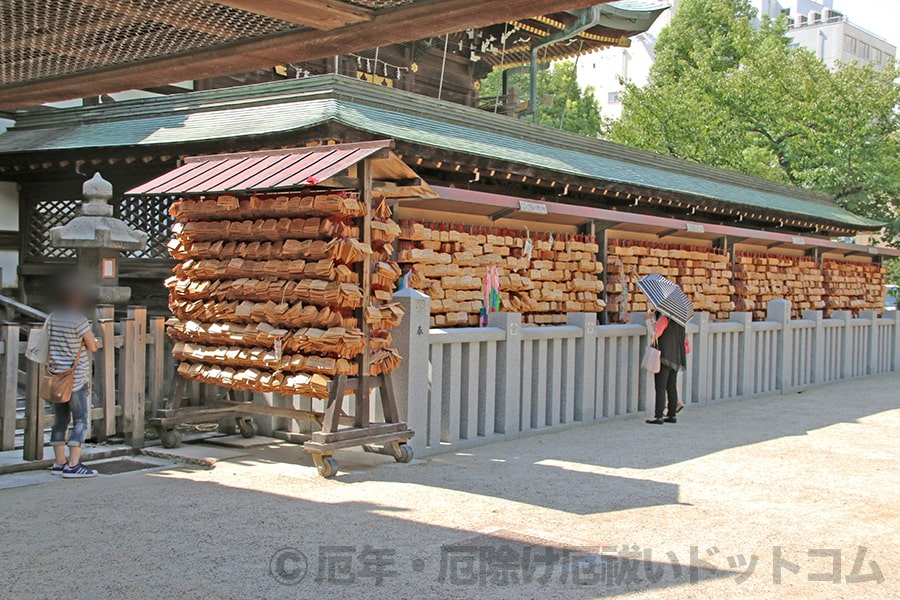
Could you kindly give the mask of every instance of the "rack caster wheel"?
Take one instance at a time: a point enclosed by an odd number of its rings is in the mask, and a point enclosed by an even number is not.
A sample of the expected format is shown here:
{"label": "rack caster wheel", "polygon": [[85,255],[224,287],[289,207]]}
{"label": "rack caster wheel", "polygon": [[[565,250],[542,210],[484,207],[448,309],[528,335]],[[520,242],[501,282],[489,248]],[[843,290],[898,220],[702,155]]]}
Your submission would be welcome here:
{"label": "rack caster wheel", "polygon": [[182,439],[181,433],[173,429],[161,429],[159,431],[159,436],[163,447],[168,449],[175,448],[181,445]]}
{"label": "rack caster wheel", "polygon": [[257,425],[252,420],[248,419],[237,419],[237,425],[241,435],[244,438],[252,438],[257,435],[258,429]]}
{"label": "rack caster wheel", "polygon": [[414,455],[413,449],[410,445],[406,444],[400,444],[397,448],[394,454],[395,460],[399,463],[409,463],[413,459]]}
{"label": "rack caster wheel", "polygon": [[338,462],[333,457],[329,456],[314,455],[314,459],[319,475],[325,478],[330,478],[336,475],[338,471]]}

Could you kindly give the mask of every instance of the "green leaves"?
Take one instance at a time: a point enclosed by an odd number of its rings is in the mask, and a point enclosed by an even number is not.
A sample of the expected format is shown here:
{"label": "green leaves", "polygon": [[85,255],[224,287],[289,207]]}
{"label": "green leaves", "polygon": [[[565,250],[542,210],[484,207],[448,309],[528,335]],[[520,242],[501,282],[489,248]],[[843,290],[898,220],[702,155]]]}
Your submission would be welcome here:
{"label": "green leaves", "polygon": [[[602,128],[602,123],[599,104],[591,87],[583,89],[578,86],[574,62],[570,61],[556,63],[549,69],[538,72],[539,123],[549,127],[596,137]],[[501,87],[502,71],[496,69],[482,82],[481,99],[495,99]],[[527,72],[519,72],[509,76],[509,86],[518,88],[519,102],[526,106],[529,101],[529,76]]]}
{"label": "green leaves", "polygon": [[894,64],[880,70],[870,66],[840,65],[831,69],[805,48],[792,48],[783,22],[764,18],[759,28],[751,26],[753,11],[746,0],[683,0],[670,25],[661,32],[656,48],[657,54],[649,84],[643,89],[628,85],[624,94],[622,119],[606,124],[606,133],[613,141],[829,193],[850,211],[891,223],[887,238],[900,246],[900,135],[898,70]]}

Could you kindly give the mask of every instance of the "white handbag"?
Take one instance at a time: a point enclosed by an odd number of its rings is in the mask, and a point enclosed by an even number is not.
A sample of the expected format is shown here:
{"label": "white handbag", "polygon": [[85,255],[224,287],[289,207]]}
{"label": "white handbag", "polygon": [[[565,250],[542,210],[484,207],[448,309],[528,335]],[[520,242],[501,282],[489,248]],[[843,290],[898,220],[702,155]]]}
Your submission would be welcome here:
{"label": "white handbag", "polygon": [[647,349],[641,364],[641,367],[651,373],[659,373],[661,366],[661,353],[652,343]]}
{"label": "white handbag", "polygon": [[25,352],[25,357],[30,361],[41,364],[45,364],[48,360],[49,348],[49,336],[46,323],[41,327],[36,327],[29,330],[28,339]]}

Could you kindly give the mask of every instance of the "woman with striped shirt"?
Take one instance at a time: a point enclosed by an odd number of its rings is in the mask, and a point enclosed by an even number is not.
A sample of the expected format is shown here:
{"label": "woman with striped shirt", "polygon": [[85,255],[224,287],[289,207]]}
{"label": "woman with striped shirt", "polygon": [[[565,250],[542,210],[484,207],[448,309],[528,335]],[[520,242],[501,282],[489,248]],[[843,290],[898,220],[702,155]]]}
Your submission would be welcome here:
{"label": "woman with striped shirt", "polygon": [[[88,353],[97,351],[99,344],[92,333],[88,320],[83,313],[86,302],[86,294],[80,285],[71,281],[63,282],[61,290],[61,308],[51,313],[46,322],[49,340],[48,366],[51,372],[63,372],[75,366],[73,392],[69,402],[55,404],[55,416],[50,442],[55,454],[55,462],[50,472],[66,478],[82,478],[95,476],[97,472],[80,463],[82,447],[87,431],[90,406],[88,380],[90,375]],[[73,424],[66,442],[66,435],[70,420]],[[65,454],[66,444],[69,448],[69,457],[67,462]]]}

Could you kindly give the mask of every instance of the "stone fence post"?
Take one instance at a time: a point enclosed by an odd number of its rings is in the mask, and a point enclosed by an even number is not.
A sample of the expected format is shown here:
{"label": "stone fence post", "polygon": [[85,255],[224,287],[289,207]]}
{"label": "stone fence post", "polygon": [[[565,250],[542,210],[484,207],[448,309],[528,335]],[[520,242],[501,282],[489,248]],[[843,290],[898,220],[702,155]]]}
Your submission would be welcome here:
{"label": "stone fence post", "polygon": [[894,324],[893,335],[893,363],[892,367],[894,372],[900,372],[900,310],[893,311]]}
{"label": "stone fence post", "polygon": [[712,351],[710,343],[709,313],[695,313],[692,321],[698,328],[694,345],[691,349],[693,356],[693,373],[694,381],[692,399],[695,403],[706,402],[709,398],[710,381],[711,373]]}
{"label": "stone fence post", "polygon": [[841,379],[848,379],[852,376],[853,370],[853,346],[852,313],[849,311],[833,311],[832,318],[843,322],[841,338],[842,342],[841,346],[842,350],[842,354],[840,376]]}
{"label": "stone fence post", "polygon": [[873,310],[867,310],[859,312],[859,318],[866,319],[870,321],[868,337],[868,344],[866,349],[867,355],[865,375],[876,375],[878,362],[877,357],[877,349],[878,319],[877,312]]}
{"label": "stone fence post", "polygon": [[813,354],[811,358],[812,363],[811,384],[818,384],[822,382],[824,378],[825,362],[825,335],[823,313],[819,310],[808,310],[803,312],[803,319],[815,322],[815,327],[811,344],[811,350]]}
{"label": "stone fence post", "polygon": [[576,422],[589,423],[594,421],[597,417],[594,410],[595,404],[595,389],[597,369],[596,360],[596,335],[597,317],[596,313],[568,313],[567,318],[567,325],[581,328],[583,333],[582,337],[576,340],[575,364],[574,399],[574,415],[572,419]]}
{"label": "stone fence post", "polygon": [[739,372],[733,375],[738,377],[738,395],[746,397],[754,394],[754,377],[756,370],[755,336],[752,327],[752,312],[732,312],[730,316],[730,321],[741,325],[740,350],[741,354],[737,362]]}
{"label": "stone fence post", "polygon": [[428,398],[431,384],[430,377],[429,357],[430,297],[411,288],[406,288],[395,293],[393,299],[402,305],[405,311],[405,315],[400,324],[392,330],[394,345],[403,359],[400,366],[392,374],[393,384],[400,419],[406,421],[408,425],[417,435],[410,440],[414,452],[420,456],[424,455],[427,442],[428,414]]}
{"label": "stone fence post", "polygon": [[784,394],[789,392],[792,386],[793,375],[792,371],[793,359],[793,338],[790,325],[791,317],[791,302],[784,299],[775,299],[769,301],[767,308],[767,320],[775,322],[779,324],[776,349],[777,354],[776,359],[777,368],[776,377],[776,387]]}
{"label": "stone fence post", "polygon": [[498,345],[497,367],[497,391],[495,401],[496,413],[495,430],[509,438],[517,436],[520,429],[520,406],[522,361],[521,324],[521,314],[496,312],[488,315],[489,326],[504,330],[507,338]]}

